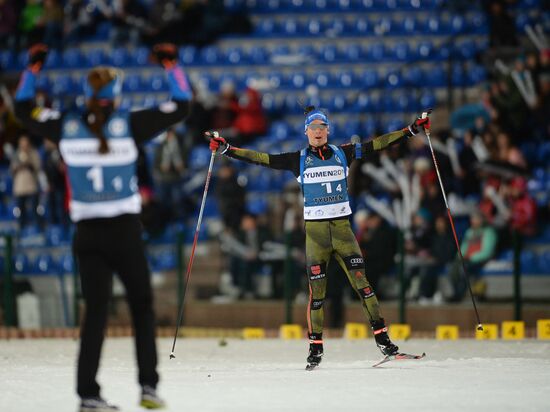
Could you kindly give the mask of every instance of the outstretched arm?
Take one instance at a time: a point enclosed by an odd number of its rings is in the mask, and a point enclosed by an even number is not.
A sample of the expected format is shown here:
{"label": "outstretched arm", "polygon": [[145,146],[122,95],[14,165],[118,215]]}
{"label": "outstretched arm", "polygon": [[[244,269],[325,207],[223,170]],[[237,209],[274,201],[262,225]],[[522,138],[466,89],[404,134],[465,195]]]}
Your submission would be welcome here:
{"label": "outstretched arm", "polygon": [[36,106],[34,99],[36,92],[36,83],[37,77],[44,63],[47,53],[47,46],[38,43],[29,50],[29,64],[22,74],[15,95],[14,111],[16,116],[26,127],[39,136],[46,137],[54,141],[59,141],[61,134],[62,114],[55,110]]}
{"label": "outstretched arm", "polygon": [[248,149],[244,149],[232,146],[222,137],[216,132],[206,132],[205,136],[210,139],[210,149],[214,151],[218,151],[226,156],[249,163],[259,165],[273,169],[282,170],[290,170],[297,176],[299,175],[300,165],[300,156],[299,152],[295,152],[275,154],[269,154]]}
{"label": "outstretched arm", "polygon": [[165,70],[168,80],[172,100],[161,104],[156,108],[150,108],[133,112],[130,115],[130,123],[133,136],[138,143],[154,137],[171,126],[183,120],[188,116],[190,109],[190,103],[192,99],[192,93],[189,81],[183,69],[177,62],[177,49],[174,45],[168,44],[159,44],[154,47],[152,52],[153,60],[160,64]]}
{"label": "outstretched arm", "polygon": [[405,128],[378,136],[368,142],[360,144],[348,144],[343,146],[343,148],[349,161],[359,157],[359,153],[358,146],[360,148],[361,157],[370,152],[382,150],[399,142],[404,138],[408,138],[414,136],[419,133],[421,129],[425,130],[430,128],[430,120],[428,116],[429,112],[428,110],[425,117],[420,116],[415,119],[415,121]]}

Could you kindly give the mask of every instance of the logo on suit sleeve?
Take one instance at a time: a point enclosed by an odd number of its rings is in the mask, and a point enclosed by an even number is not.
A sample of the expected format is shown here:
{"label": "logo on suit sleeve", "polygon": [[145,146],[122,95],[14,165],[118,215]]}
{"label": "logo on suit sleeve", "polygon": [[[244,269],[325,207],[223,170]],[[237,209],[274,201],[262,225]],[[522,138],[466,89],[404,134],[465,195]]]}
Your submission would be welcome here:
{"label": "logo on suit sleeve", "polygon": [[127,127],[126,123],[123,119],[117,118],[112,120],[111,120],[108,125],[108,129],[111,135],[116,136],[122,136],[126,134],[127,132]]}

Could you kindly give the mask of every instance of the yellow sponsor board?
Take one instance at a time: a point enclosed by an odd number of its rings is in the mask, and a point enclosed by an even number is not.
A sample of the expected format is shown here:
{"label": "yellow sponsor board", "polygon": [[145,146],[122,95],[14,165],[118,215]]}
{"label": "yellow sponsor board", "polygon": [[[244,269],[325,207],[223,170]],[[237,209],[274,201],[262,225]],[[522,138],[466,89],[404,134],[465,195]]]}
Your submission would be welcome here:
{"label": "yellow sponsor board", "polygon": [[537,321],[537,338],[540,339],[545,340],[549,340],[550,338],[550,319],[541,319]]}
{"label": "yellow sponsor board", "polygon": [[265,329],[261,328],[256,328],[248,327],[243,329],[243,338],[247,340],[250,339],[261,339],[265,338]]}
{"label": "yellow sponsor board", "polygon": [[411,328],[409,324],[391,324],[389,327],[389,334],[391,339],[394,340],[406,340],[410,338],[411,332]]}
{"label": "yellow sponsor board", "polygon": [[436,328],[436,339],[439,340],[455,340],[459,338],[459,329],[457,325],[438,325]]}
{"label": "yellow sponsor board", "polygon": [[302,325],[294,324],[284,324],[280,326],[279,333],[279,337],[283,339],[289,340],[290,339],[299,339],[303,338],[303,330],[301,326]]}
{"label": "yellow sponsor board", "polygon": [[483,330],[477,330],[476,328],[475,335],[476,339],[481,340],[494,340],[498,339],[499,333],[497,324],[483,324]]}
{"label": "yellow sponsor board", "polygon": [[344,333],[344,337],[351,340],[360,339],[367,339],[367,328],[365,324],[359,323],[346,323]]}
{"label": "yellow sponsor board", "polygon": [[502,339],[507,340],[519,340],[524,339],[525,335],[525,326],[523,321],[503,321],[502,324]]}

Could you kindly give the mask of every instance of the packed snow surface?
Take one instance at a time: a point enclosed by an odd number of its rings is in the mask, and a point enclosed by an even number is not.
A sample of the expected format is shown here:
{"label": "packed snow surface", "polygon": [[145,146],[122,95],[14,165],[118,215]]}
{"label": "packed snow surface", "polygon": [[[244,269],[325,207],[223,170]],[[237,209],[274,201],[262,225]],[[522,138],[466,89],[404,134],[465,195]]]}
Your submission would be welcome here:
{"label": "packed snow surface", "polygon": [[[319,368],[309,372],[304,370],[308,344],[306,340],[285,341],[278,339],[252,340],[228,339],[225,346],[217,339],[178,339],[174,360],[169,360],[172,339],[158,339],[160,378],[159,392],[169,405],[166,411],[308,411],[312,412],[337,411],[550,411],[550,342],[532,340],[516,341],[477,341],[473,340],[441,341],[422,339],[397,342],[404,352],[428,354],[423,360],[392,361],[376,369],[370,366],[382,358],[372,340],[350,341],[342,339],[325,339],[325,356]],[[0,340],[0,412],[73,412],[77,410],[78,399],[75,393],[75,367],[78,342],[68,339]],[[125,411],[140,411],[133,342],[130,338],[106,339],[99,376],[103,397]]]}

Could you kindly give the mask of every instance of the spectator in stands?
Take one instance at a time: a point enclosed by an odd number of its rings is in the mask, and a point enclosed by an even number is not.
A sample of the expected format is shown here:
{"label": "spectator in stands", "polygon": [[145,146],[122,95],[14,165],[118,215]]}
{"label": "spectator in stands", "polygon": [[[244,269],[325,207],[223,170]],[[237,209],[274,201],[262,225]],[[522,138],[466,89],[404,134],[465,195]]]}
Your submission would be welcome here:
{"label": "spectator in stands", "polygon": [[521,177],[516,177],[510,181],[508,191],[508,202],[510,210],[510,219],[509,223],[511,228],[517,231],[524,236],[532,236],[536,234],[538,229],[537,214],[537,205],[534,199],[528,194],[527,187],[527,182],[525,178]]}
{"label": "spectator in stands", "polygon": [[43,36],[43,29],[40,24],[44,11],[40,0],[27,0],[22,10],[19,19],[19,27],[21,39],[20,42],[20,47],[24,48],[38,41]]}
{"label": "spectator in stands", "polygon": [[234,82],[230,80],[224,80],[220,86],[220,91],[211,115],[211,125],[212,129],[222,131],[230,128],[235,120],[236,115],[234,108],[238,103],[238,98]]}
{"label": "spectator in stands", "polygon": [[426,270],[429,261],[431,241],[433,235],[432,224],[432,216],[429,210],[424,208],[420,208],[413,217],[410,230],[405,233],[405,264],[407,284],[406,290],[410,288],[408,292],[409,297],[416,299],[418,296],[418,292],[420,281],[419,275]]}
{"label": "spectator in stands", "polygon": [[173,128],[164,132],[164,138],[161,144],[156,148],[154,162],[154,173],[156,186],[159,194],[159,198],[163,205],[169,208],[173,218],[179,218],[181,209],[179,203],[182,197],[181,190],[182,179],[185,168],[178,138]]}
{"label": "spectator in stands", "polygon": [[[461,302],[467,289],[465,276],[469,276],[471,280],[478,280],[480,274],[482,269],[489,260],[495,256],[497,245],[497,236],[495,230],[485,222],[483,215],[477,210],[470,215],[470,227],[464,235],[461,246],[461,250],[464,260],[464,265],[466,269],[466,274],[463,273],[462,262],[458,256],[453,262],[449,272],[449,276],[453,291],[452,295],[448,299],[449,302]],[[479,287],[475,284],[473,288],[479,296],[484,294],[483,287]]]}
{"label": "spectator in stands", "polygon": [[43,28],[44,34],[43,40],[46,45],[53,49],[61,49],[63,45],[63,22],[64,18],[63,9],[58,0],[44,0],[43,5],[43,13],[38,25]]}
{"label": "spectator in stands", "polygon": [[527,169],[527,164],[523,155],[519,149],[519,148],[512,144],[511,139],[509,134],[504,132],[500,132],[496,137],[496,141],[498,152],[498,160],[503,163],[516,167],[520,169]]}
{"label": "spectator in stands", "polygon": [[232,125],[232,129],[234,129],[236,140],[244,144],[249,143],[257,137],[266,133],[267,129],[267,120],[261,102],[261,95],[259,91],[253,87],[253,84],[249,84],[244,92],[238,99],[238,104],[233,104],[233,109],[235,113],[235,118]]}
{"label": "spectator in stands", "polygon": [[15,47],[16,39],[17,17],[16,10],[11,0],[0,0],[0,48],[8,50],[13,50]]}
{"label": "spectator in stands", "polygon": [[65,165],[62,159],[59,151],[57,145],[48,139],[44,139],[44,143],[45,151],[44,170],[48,183],[48,198],[49,222],[53,224],[62,224],[67,225],[69,222],[65,208],[66,188],[66,182]]}
{"label": "spectator in stands", "polygon": [[154,238],[164,233],[165,228],[170,218],[167,208],[162,205],[155,197],[153,192],[150,187],[144,186],[139,189],[142,205],[142,209],[140,215],[140,219],[143,225],[144,231],[148,234],[150,238]]}
{"label": "spectator in stands", "polygon": [[224,160],[218,171],[216,182],[216,194],[218,205],[222,220],[226,228],[235,233],[237,232],[241,223],[245,210],[245,188],[238,182],[236,170],[232,164]]}
{"label": "spectator in stands", "polygon": [[440,293],[437,294],[439,276],[444,272],[446,268],[453,260],[457,252],[453,236],[449,228],[448,219],[444,216],[438,216],[435,220],[435,230],[430,239],[431,243],[429,250],[429,254],[426,260],[427,264],[421,267],[419,273],[420,282],[418,298],[420,303],[439,303],[441,300]]}
{"label": "spectator in stands", "polygon": [[29,64],[22,74],[15,96],[15,113],[20,120],[35,133],[58,142],[63,157],[67,165],[71,197],[69,204],[71,218],[76,224],[73,249],[77,259],[86,309],[81,330],[81,338],[77,374],[77,392],[80,399],[80,412],[98,411],[107,412],[120,410],[101,398],[97,375],[105,332],[114,271],[123,283],[132,316],[135,339],[135,353],[139,371],[138,377],[141,390],[140,405],[150,409],[165,408],[165,402],[157,396],[158,373],[152,284],[142,239],[142,226],[139,220],[141,205],[135,170],[138,152],[136,146],[156,136],[164,130],[186,118],[192,96],[186,74],[177,62],[177,48],[173,45],[164,44],[153,47],[153,60],[164,68],[172,98],[159,106],[129,112],[118,108],[122,86],[122,73],[114,67],[93,67],[88,74],[84,87],[86,106],[83,111],[62,112],[36,107],[34,100],[38,75],[47,57],[47,46],[38,43],[29,50]]}
{"label": "spectator in stands", "polygon": [[490,47],[494,48],[509,47],[514,47],[518,45],[515,22],[514,20],[506,8],[506,2],[502,0],[486,0],[484,3],[489,22],[489,35]]}
{"label": "spectator in stands", "polygon": [[79,43],[82,39],[95,33],[96,24],[95,23],[96,19],[93,13],[93,8],[89,8],[87,0],[68,0],[64,9],[64,25],[65,45],[73,45]]}
{"label": "spectator in stands", "polygon": [[384,298],[383,291],[379,288],[380,280],[385,276],[392,272],[395,266],[395,256],[397,249],[397,233],[381,216],[376,213],[369,213],[362,211],[358,211],[355,215],[355,221],[357,228],[356,236],[363,255],[368,263],[366,266],[366,271],[369,281],[375,290],[377,290],[377,294],[380,299]]}
{"label": "spectator in stands", "polygon": [[259,224],[257,216],[253,214],[246,213],[242,218],[238,232],[234,235],[226,231],[221,238],[222,242],[222,248],[230,255],[230,269],[233,280],[233,285],[237,287],[241,298],[248,299],[252,299],[257,296],[257,291],[255,283],[255,278],[259,275],[262,268],[262,262],[259,256],[264,243],[272,238],[266,225]]}
{"label": "spectator in stands", "polygon": [[122,45],[128,42],[131,44],[137,44],[140,39],[140,35],[147,30],[148,26],[147,17],[147,10],[141,1],[137,0],[121,0],[113,2],[113,15],[112,22],[113,26],[110,35],[111,41],[116,45]]}
{"label": "spectator in stands", "polygon": [[39,198],[39,183],[38,178],[41,167],[41,162],[38,152],[32,146],[28,135],[24,134],[19,137],[18,147],[11,161],[10,168],[13,178],[13,194],[17,203],[17,211],[19,220],[20,228],[24,228],[29,222],[36,222],[38,217],[37,210]]}
{"label": "spectator in stands", "polygon": [[458,177],[460,181],[461,191],[461,195],[470,195],[480,193],[480,184],[477,170],[478,158],[473,147],[474,143],[474,135],[472,131],[469,130],[464,133],[463,140],[463,147],[459,154],[460,173]]}

